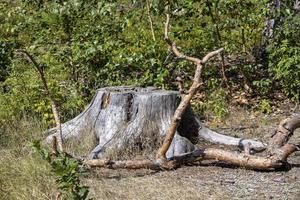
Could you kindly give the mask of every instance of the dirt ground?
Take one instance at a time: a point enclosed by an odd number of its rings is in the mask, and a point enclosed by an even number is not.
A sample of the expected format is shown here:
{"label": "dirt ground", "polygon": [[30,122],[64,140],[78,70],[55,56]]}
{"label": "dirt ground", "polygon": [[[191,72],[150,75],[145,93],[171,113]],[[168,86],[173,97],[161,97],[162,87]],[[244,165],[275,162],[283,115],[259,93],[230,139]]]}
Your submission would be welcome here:
{"label": "dirt ground", "polygon": [[[137,170],[133,171],[123,170],[96,169],[84,179],[84,183],[90,187],[90,196],[96,199],[134,199],[138,200],[149,199],[162,200],[173,199],[206,199],[204,200],[215,199],[266,199],[295,200],[300,199],[300,151],[290,156],[289,161],[292,165],[291,171],[284,171],[266,172],[249,170],[238,168],[213,161],[196,166],[186,166],[173,171],[154,172],[146,170]],[[206,125],[213,129],[225,134],[260,139],[266,142],[274,131],[280,120],[291,114],[288,108],[279,108],[270,115],[266,115],[255,111],[248,111],[235,109],[230,112],[232,113],[225,121],[213,122],[206,122]],[[292,141],[300,143],[300,130],[295,132]],[[207,143],[200,142],[199,147],[207,146]]]}
{"label": "dirt ground", "polygon": [[91,186],[91,196],[97,199],[188,199],[283,199],[300,199],[300,174],[299,166],[294,168],[287,172],[260,172],[234,168],[215,166],[202,166],[184,167],[173,171],[153,173],[142,171],[135,171],[130,172],[122,170],[114,171],[98,170],[98,176],[87,179],[87,183]]}

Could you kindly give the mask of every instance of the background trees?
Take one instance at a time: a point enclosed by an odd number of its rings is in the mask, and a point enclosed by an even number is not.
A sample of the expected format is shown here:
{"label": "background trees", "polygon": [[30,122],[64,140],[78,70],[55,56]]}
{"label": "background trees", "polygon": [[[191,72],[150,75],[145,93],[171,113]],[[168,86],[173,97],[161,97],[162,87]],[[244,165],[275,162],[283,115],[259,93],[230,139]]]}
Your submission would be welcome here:
{"label": "background trees", "polygon": [[[191,77],[194,68],[185,62],[177,63],[178,59],[171,54],[162,38],[163,31],[164,7],[171,6],[174,21],[171,34],[178,38],[178,46],[190,55],[201,57],[204,53],[219,47],[225,47],[222,62],[215,62],[205,70],[205,92],[222,96],[215,101],[223,101],[224,95],[230,91],[245,91],[251,95],[260,94],[267,96],[275,90],[281,90],[289,97],[295,101],[299,101],[299,87],[300,83],[299,66],[299,11],[294,8],[294,1],[281,1],[281,8],[275,12],[271,9],[270,2],[253,0],[241,1],[234,0],[230,1],[216,0],[210,1],[185,1],[177,0],[168,2],[159,0],[137,1],[121,0],[117,1],[49,0],[19,0],[15,1],[1,1],[0,6],[0,39],[0,109],[1,120],[9,120],[29,115],[39,117],[49,124],[54,123],[50,105],[44,97],[42,84],[30,63],[25,61],[15,54],[17,49],[24,49],[33,55],[44,68],[51,92],[58,103],[63,120],[75,115],[91,97],[97,88],[110,85],[137,85],[142,86],[151,85],[172,90],[176,88],[176,77]],[[266,22],[270,18],[275,19],[274,32],[273,37],[266,42],[264,34]],[[214,113],[222,113],[222,107]],[[219,87],[228,85],[224,90]],[[187,81],[184,86],[189,86]]]}

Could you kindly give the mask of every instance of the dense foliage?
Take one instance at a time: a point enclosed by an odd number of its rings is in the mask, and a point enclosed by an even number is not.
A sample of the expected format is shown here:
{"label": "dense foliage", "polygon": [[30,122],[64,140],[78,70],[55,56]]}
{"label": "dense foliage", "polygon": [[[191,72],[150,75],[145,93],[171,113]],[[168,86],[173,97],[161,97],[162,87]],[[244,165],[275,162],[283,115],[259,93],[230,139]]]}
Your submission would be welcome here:
{"label": "dense foliage", "polygon": [[296,12],[293,12],[287,8],[283,14],[279,15],[278,19],[279,17],[283,21],[281,26],[278,27],[275,31],[275,37],[268,47],[269,57],[269,68],[274,75],[274,79],[278,81],[279,87],[281,87],[285,94],[292,98],[292,99],[299,102],[300,98],[300,42],[299,38],[300,34],[300,14]]}
{"label": "dense foliage", "polygon": [[[54,123],[50,105],[45,95],[43,86],[33,66],[18,50],[26,50],[35,58],[44,69],[51,93],[58,104],[64,120],[74,116],[91,98],[97,88],[112,85],[138,85],[142,86],[151,85],[168,89],[176,89],[175,79],[179,76],[185,79],[185,87],[189,85],[193,70],[193,66],[186,62],[180,62],[172,56],[163,40],[163,25],[165,8],[169,7],[172,14],[171,34],[181,49],[187,54],[201,57],[206,53],[221,46],[225,48],[224,63],[216,60],[204,72],[205,91],[210,92],[225,84],[220,71],[221,66],[225,67],[225,73],[230,85],[239,90],[249,87],[256,90],[247,90],[259,94],[267,95],[275,89],[281,90],[295,101],[299,101],[300,76],[299,35],[299,12],[292,9],[291,1],[286,1],[285,6],[281,8],[282,12],[271,12],[269,1],[249,0],[242,1],[232,0],[227,1],[223,0],[202,1],[184,0],[163,1],[159,0],[138,1],[132,0],[107,1],[93,0],[88,1],[80,0],[18,0],[14,1],[2,0],[0,6],[0,120],[6,120],[18,119],[27,115],[31,115],[39,117],[50,125]],[[264,34],[266,22],[269,18],[275,18],[274,37],[266,41]],[[214,82],[214,87],[209,86]]]}

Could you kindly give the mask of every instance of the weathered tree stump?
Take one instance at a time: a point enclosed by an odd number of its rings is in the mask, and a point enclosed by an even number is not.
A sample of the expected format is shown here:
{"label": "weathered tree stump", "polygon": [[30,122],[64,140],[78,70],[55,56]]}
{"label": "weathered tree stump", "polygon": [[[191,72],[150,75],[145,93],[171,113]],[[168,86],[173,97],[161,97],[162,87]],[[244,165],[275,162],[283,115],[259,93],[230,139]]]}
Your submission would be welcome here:
{"label": "weathered tree stump", "polygon": [[[105,157],[105,153],[109,150],[125,148],[129,145],[140,145],[144,142],[152,143],[161,141],[165,135],[175,111],[181,99],[179,92],[161,90],[151,87],[144,88],[120,86],[121,87],[108,87],[97,90],[96,94],[89,106],[83,112],[73,119],[63,124],[62,125],[62,134],[64,140],[75,137],[79,139],[87,134],[95,134],[98,144],[90,153],[90,158]],[[216,133],[204,127],[189,107],[182,117],[181,121],[171,145],[166,154],[167,158],[190,152],[195,149],[194,145],[198,140],[201,137],[212,142],[238,146],[251,145],[252,148],[263,148],[264,144],[256,141],[230,137]],[[50,130],[51,135],[47,137],[46,141],[50,142],[53,136],[57,135],[56,129]]]}

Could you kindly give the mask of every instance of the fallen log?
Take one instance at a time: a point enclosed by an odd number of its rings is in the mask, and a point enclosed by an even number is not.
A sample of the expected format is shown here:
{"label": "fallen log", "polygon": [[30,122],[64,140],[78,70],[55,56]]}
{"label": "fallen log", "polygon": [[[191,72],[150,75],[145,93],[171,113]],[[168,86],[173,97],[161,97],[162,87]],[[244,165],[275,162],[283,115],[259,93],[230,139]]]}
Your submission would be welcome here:
{"label": "fallen log", "polygon": [[[138,169],[142,168],[156,170],[167,170],[174,169],[187,164],[194,163],[195,161],[210,160],[220,161],[236,166],[242,167],[247,169],[264,170],[268,170],[283,169],[289,167],[287,160],[288,156],[295,152],[300,150],[300,145],[296,145],[287,143],[289,139],[293,133],[293,131],[300,127],[300,116],[294,116],[296,117],[289,118],[282,121],[273,137],[270,140],[269,145],[271,146],[275,144],[277,145],[272,152],[262,156],[255,155],[251,155],[247,153],[243,152],[230,151],[221,149],[212,148],[202,149],[198,149],[192,152],[172,157],[168,159],[163,162],[155,160],[136,160],[114,161],[106,159],[106,160],[97,159],[93,160],[88,160],[83,163],[91,167],[103,167],[115,169],[123,168],[128,169]],[[282,134],[282,125],[287,124],[289,125],[291,131],[283,137]]]}

